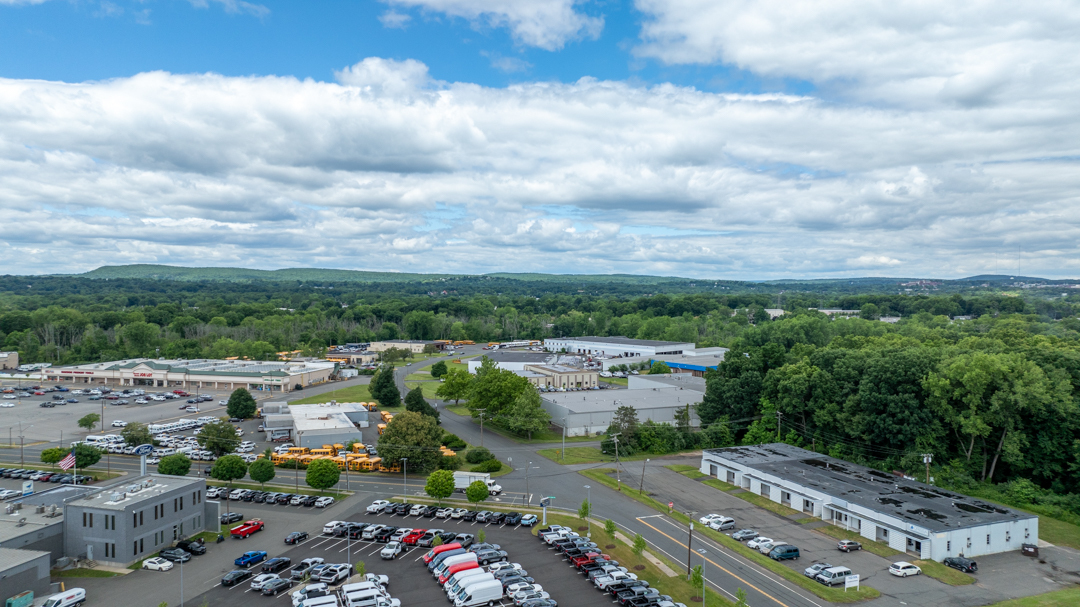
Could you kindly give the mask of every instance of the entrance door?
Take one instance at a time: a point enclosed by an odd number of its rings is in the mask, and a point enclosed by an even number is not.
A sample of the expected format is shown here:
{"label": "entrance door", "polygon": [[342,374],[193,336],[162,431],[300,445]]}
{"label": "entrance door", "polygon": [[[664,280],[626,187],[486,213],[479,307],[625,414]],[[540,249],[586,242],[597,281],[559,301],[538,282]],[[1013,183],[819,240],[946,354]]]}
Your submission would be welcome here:
{"label": "entrance door", "polygon": [[710,475],[714,477],[718,477],[718,468],[716,465],[710,464]]}

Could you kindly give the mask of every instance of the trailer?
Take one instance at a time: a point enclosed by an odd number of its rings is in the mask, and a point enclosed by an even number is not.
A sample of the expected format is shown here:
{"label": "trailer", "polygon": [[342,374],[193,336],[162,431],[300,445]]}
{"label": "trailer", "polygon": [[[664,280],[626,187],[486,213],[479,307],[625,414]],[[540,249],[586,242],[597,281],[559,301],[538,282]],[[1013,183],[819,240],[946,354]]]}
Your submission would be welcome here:
{"label": "trailer", "polygon": [[494,482],[491,478],[490,474],[482,473],[455,471],[454,473],[455,491],[464,493],[470,484],[476,481],[483,482],[488,488],[490,495],[499,495],[502,491],[502,487]]}

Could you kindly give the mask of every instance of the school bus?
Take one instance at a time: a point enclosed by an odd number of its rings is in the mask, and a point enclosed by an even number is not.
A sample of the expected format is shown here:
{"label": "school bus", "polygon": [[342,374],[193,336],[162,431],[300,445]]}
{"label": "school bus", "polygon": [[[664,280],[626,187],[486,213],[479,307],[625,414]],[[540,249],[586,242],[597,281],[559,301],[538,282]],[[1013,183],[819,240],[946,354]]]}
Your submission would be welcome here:
{"label": "school bus", "polygon": [[379,435],[382,435],[387,426],[387,424],[381,423],[377,425],[377,430]]}
{"label": "school bus", "polygon": [[309,453],[310,449],[305,447],[291,447],[288,449],[288,453],[295,456],[305,455],[305,454]]}
{"label": "school bus", "polygon": [[385,472],[396,473],[401,472],[401,463],[395,463],[388,466],[380,463],[377,469],[381,472]]}
{"label": "school bus", "polygon": [[374,471],[380,468],[382,459],[379,457],[365,459],[361,464],[361,469],[368,471]]}
{"label": "school bus", "polygon": [[323,448],[313,449],[310,451],[310,455],[317,456],[322,456],[331,457],[336,455],[336,451],[331,448],[325,447]]}

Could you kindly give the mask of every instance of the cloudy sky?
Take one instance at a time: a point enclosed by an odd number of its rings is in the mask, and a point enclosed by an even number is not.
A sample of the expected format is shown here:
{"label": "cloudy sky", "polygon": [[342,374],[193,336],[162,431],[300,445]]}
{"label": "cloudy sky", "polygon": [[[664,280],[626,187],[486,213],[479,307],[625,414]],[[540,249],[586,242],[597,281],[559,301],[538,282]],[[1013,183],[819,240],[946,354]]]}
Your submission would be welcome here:
{"label": "cloudy sky", "polygon": [[306,267],[445,272],[538,271],[568,273],[620,272],[742,279],[850,276],[958,277],[983,273],[1016,273],[1060,278],[1080,276],[1080,5],[1071,1],[809,0],[321,0],[317,2],[217,0],[0,0],[0,273],[68,273],[128,262],[271,268]]}

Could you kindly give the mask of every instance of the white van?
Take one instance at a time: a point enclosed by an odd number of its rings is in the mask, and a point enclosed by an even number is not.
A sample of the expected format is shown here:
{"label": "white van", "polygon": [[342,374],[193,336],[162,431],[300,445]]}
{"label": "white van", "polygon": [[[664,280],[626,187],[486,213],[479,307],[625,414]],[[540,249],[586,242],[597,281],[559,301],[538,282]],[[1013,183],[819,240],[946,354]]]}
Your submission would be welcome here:
{"label": "white van", "polygon": [[85,444],[96,445],[107,445],[113,442],[113,435],[88,435],[84,440]]}
{"label": "white van", "polygon": [[343,595],[346,594],[373,590],[384,591],[384,587],[373,581],[364,581],[355,583],[342,585],[339,590]]}
{"label": "white van", "polygon": [[471,607],[483,605],[493,605],[501,601],[504,595],[504,591],[501,581],[495,580],[469,586],[462,590],[455,599],[454,603],[455,607]]}
{"label": "white van", "polygon": [[477,554],[469,552],[471,553],[462,554],[449,557],[445,559],[433,570],[432,575],[437,579],[452,566],[457,564],[470,562],[477,563]]}
{"label": "white van", "polygon": [[84,589],[80,588],[72,588],[65,591],[48,597],[42,607],[73,607],[82,605],[86,598],[86,593]]}
{"label": "white van", "polygon": [[496,580],[493,574],[489,574],[486,576],[479,576],[467,579],[461,582],[458,591],[448,596],[448,600],[452,602],[462,595],[469,592],[471,587],[488,583],[492,581],[496,581],[501,583],[501,580]]}
{"label": "white van", "polygon": [[494,576],[480,567],[457,572],[447,583],[445,589],[448,596],[452,597],[458,593],[464,585],[473,581],[478,581],[480,576],[487,576],[485,580],[495,580]]}
{"label": "white van", "polygon": [[342,607],[378,607],[380,603],[387,603],[390,597],[382,589],[365,589],[341,594],[343,601]]}
{"label": "white van", "polygon": [[336,596],[332,595],[328,595],[304,600],[299,603],[298,607],[340,607],[340,604]]}

